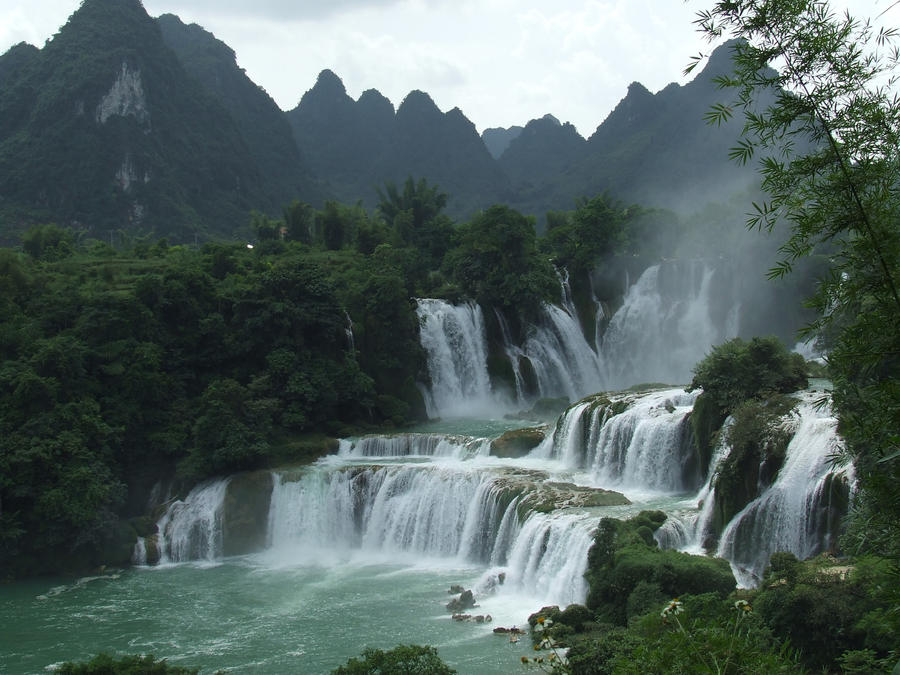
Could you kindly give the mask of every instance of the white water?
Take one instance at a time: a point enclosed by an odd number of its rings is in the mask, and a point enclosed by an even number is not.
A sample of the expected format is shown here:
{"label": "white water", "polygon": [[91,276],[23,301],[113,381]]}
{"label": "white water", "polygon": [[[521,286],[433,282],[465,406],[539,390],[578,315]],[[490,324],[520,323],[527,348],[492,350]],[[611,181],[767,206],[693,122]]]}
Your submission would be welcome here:
{"label": "white water", "polygon": [[[511,337],[506,318],[495,309],[504,349],[515,379],[508,392],[491,382],[487,369],[488,345],[482,308],[472,303],[454,305],[442,300],[418,299],[417,312],[421,322],[421,343],[428,356],[430,384],[423,389],[429,417],[477,415],[527,408],[539,397],[564,397],[573,402],[597,391],[621,389],[637,384],[654,382],[689,383],[692,367],[715,345],[738,334],[740,302],[732,301],[724,317],[716,317],[712,305],[722,290],[714,287],[714,269],[698,260],[651,266],[626,291],[621,307],[610,317],[604,332],[607,317],[600,302],[595,301],[595,322],[592,335],[585,336],[573,302],[567,271],[559,271],[560,305],[544,304],[539,321],[524,327],[524,336],[520,344]],[[528,391],[521,368],[526,360],[534,371],[536,391]]]}
{"label": "white water", "polygon": [[[664,544],[699,549],[707,533],[714,496],[710,480],[686,500],[685,489],[695,489],[683,471],[690,453],[682,438],[694,395],[672,389],[581,401],[559,419],[551,438],[525,458],[508,460],[487,456],[487,438],[430,432],[343,440],[339,454],[298,470],[274,472],[273,480],[252,482],[271,490],[263,551],[234,559],[221,556],[225,518],[242,517],[224,509],[227,480],[200,485],[181,502],[173,503],[158,524],[164,565],[139,568],[166,596],[172,575],[196,575],[197,564],[172,564],[201,561],[202,576],[190,576],[190,601],[175,613],[215,628],[192,636],[194,662],[266,672],[324,672],[366,647],[416,642],[438,645],[442,656],[461,672],[514,673],[521,655],[510,642],[491,634],[492,626],[523,625],[528,615],[542,606],[584,602],[588,591],[584,574],[595,527],[602,516],[628,517],[645,508],[663,509],[673,517],[656,535]],[[737,516],[722,539],[735,542],[727,554],[742,584],[754,578],[750,571],[775,548],[790,548],[800,556],[818,550],[805,533],[818,531],[816,491],[822,480],[822,459],[835,444],[834,421],[824,413],[809,414],[810,403],[803,399],[800,422],[783,470],[767,493]],[[619,488],[637,503],[620,507],[564,508],[548,513],[531,513],[510,486],[544,480]],[[478,605],[470,613],[493,616],[493,624],[456,624],[445,607],[450,583],[473,589]],[[191,653],[172,645],[166,628],[153,629],[153,651],[192,665]],[[728,450],[720,445],[711,463],[716,467]],[[489,427],[502,431],[493,424],[466,425],[476,434]],[[250,607],[266,608],[245,617]]]}
{"label": "white water", "polygon": [[697,261],[678,271],[677,281],[672,288],[671,269],[665,276],[661,265],[649,267],[627,291],[622,306],[612,317],[602,340],[601,356],[608,369],[606,384],[608,388],[622,388],[638,383],[652,382],[685,383],[690,382],[692,366],[703,358],[712,346],[737,335],[738,325],[738,305],[734,305],[723,326],[718,325],[711,314],[713,269]]}
{"label": "white water", "polygon": [[[503,495],[510,469],[543,470],[549,478],[618,490],[639,501],[658,496],[670,498],[670,519],[656,535],[661,545],[698,553],[713,539],[714,471],[728,455],[729,447],[720,442],[711,461],[711,475],[701,477],[691,465],[695,461],[688,419],[695,396],[677,388],[580,401],[560,417],[552,436],[521,461],[489,458],[490,439],[429,433],[366,437],[342,441],[338,455],[299,472],[276,473],[272,488],[265,555],[271,564],[288,565],[346,561],[358,558],[410,563],[439,560],[501,568],[508,578],[506,592],[520,592],[537,583],[547,596],[562,604],[583,600],[585,588],[581,577],[598,513],[563,509],[546,515],[518,511],[519,499]],[[805,393],[799,405],[796,431],[787,449],[785,463],[772,485],[729,522],[719,538],[718,555],[729,559],[741,584],[756,583],[772,551],[785,550],[806,558],[825,547],[822,490],[831,468],[828,457],[837,449],[836,421],[828,411],[814,408],[815,393]],[[198,485],[185,500],[173,503],[159,522],[161,562],[221,559],[222,513],[227,480]],[[701,488],[686,499],[685,491]]]}
{"label": "white water", "polygon": [[399,434],[392,436],[369,436],[352,439],[341,439],[339,446],[338,456],[351,458],[424,457],[448,457],[462,459],[477,456],[487,456],[490,446],[490,439],[440,434]]}
{"label": "white water", "polygon": [[729,416],[724,423],[711,457],[709,471],[705,482],[696,495],[683,504],[684,508],[670,516],[654,535],[661,547],[676,549],[696,555],[702,555],[706,553],[704,545],[711,532],[715,506],[715,491],[714,482],[721,465],[729,455],[731,448],[725,441],[727,430],[735,421]]}
{"label": "white water", "polygon": [[[427,355],[430,383],[422,389],[429,417],[482,417],[487,413],[501,414],[516,408],[525,408],[541,397],[566,397],[573,401],[603,388],[601,359],[584,337],[574,311],[548,304],[543,305],[541,322],[528,327],[523,344],[514,344],[503,314],[495,311],[504,341],[504,349],[515,378],[514,391],[505,391],[492,385],[487,369],[488,348],[483,314],[480,307],[472,303],[453,305],[443,300],[419,299],[416,310],[421,322],[420,341]],[[535,373],[537,390],[532,396],[526,390],[520,364],[524,358],[529,361]]]}
{"label": "white water", "polygon": [[830,460],[839,450],[839,441],[836,432],[837,421],[828,408],[821,409],[815,404],[816,393],[806,392],[798,407],[799,423],[787,450],[785,462],[772,485],[734,517],[722,533],[717,554],[730,560],[739,584],[749,586],[757,584],[771,554],[777,551],[788,551],[803,559],[820,552],[825,534],[818,512],[823,489],[829,473],[837,473],[852,481],[852,467],[835,469]]}
{"label": "white water", "polygon": [[[688,417],[699,392],[688,393],[681,389],[667,389],[641,394],[617,394],[609,397],[609,403],[589,398],[570,407],[559,420],[551,441],[544,444],[535,451],[535,455],[557,459],[569,468],[587,470],[593,484],[628,492],[653,492],[676,493],[695,487],[699,480],[689,469],[694,454]],[[628,406],[625,410],[615,415],[614,406]]]}
{"label": "white water", "polygon": [[530,328],[521,351],[531,362],[537,376],[540,397],[555,397],[564,396],[573,401],[603,388],[602,367],[600,358],[586,341],[577,318],[559,306],[546,304],[543,308],[543,321]]}
{"label": "white water", "polygon": [[498,403],[492,389],[487,369],[487,348],[483,315],[480,306],[473,303],[453,305],[441,300],[421,299],[417,301],[417,314],[420,320],[420,341],[426,352],[431,384],[422,389],[429,417],[444,417],[481,416],[486,410],[497,410]]}
{"label": "white water", "polygon": [[[412,464],[403,462],[415,441],[392,443],[402,454],[380,458],[395,463],[359,466],[350,455],[321,462],[299,473],[276,473],[272,484],[266,550],[261,554],[267,565],[276,569],[301,565],[338,565],[360,560],[410,564],[476,564],[485,566],[485,578],[496,579],[500,571],[506,575],[506,585],[491,588],[494,593],[515,597],[523,595],[564,606],[584,600],[587,591],[583,575],[597,517],[563,511],[551,514],[518,512],[519,498],[503,498],[502,480],[508,471],[494,460],[463,461],[446,457]],[[217,481],[194,490],[184,501],[173,504],[159,523],[164,542],[163,562],[221,558],[222,503],[228,481]],[[560,469],[557,462],[545,466]]]}
{"label": "white water", "polygon": [[222,511],[228,479],[202,483],[193,489],[183,501],[175,501],[168,509],[158,523],[160,552],[160,562],[165,563],[192,560],[201,560],[214,561],[222,555]]}

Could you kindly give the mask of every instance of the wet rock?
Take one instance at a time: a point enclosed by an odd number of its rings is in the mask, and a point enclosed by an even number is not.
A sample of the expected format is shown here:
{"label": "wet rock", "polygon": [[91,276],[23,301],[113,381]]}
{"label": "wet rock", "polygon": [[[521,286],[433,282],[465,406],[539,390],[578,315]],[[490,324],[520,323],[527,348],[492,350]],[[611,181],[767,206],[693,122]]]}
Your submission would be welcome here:
{"label": "wet rock", "polygon": [[474,596],[471,590],[465,590],[456,598],[447,603],[446,608],[453,613],[459,613],[465,610],[476,606],[475,603]]}
{"label": "wet rock", "polygon": [[547,427],[534,427],[508,431],[491,442],[490,455],[501,458],[520,458],[525,456],[545,439]]}

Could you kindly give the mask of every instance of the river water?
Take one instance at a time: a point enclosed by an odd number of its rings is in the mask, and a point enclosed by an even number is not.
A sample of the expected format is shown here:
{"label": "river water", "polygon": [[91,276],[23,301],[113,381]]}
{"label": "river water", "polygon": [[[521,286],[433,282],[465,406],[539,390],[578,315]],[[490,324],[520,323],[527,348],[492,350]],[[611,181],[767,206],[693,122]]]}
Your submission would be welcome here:
{"label": "river water", "polygon": [[[441,658],[461,673],[498,674],[518,671],[520,658],[530,651],[530,639],[511,644],[506,636],[492,634],[496,626],[525,626],[528,615],[546,604],[557,604],[551,577],[531,576],[527,588],[500,588],[494,593],[481,592],[494,569],[490,564],[473,564],[457,559],[365,551],[324,552],[318,564],[307,560],[299,564],[279,551],[271,549],[262,553],[207,562],[188,562],[133,568],[75,580],[33,580],[0,587],[0,673],[46,673],[65,660],[84,661],[101,651],[113,654],[152,654],[173,664],[201,668],[201,672],[326,673],[368,647],[388,649],[399,644],[429,644],[437,648]],[[491,616],[491,623],[453,621],[445,605],[453,596],[447,592],[454,583],[475,590],[478,607],[467,611]],[[664,507],[678,500],[663,495],[631,506],[584,509],[581,515],[594,521],[603,513],[621,517],[645,507]]]}

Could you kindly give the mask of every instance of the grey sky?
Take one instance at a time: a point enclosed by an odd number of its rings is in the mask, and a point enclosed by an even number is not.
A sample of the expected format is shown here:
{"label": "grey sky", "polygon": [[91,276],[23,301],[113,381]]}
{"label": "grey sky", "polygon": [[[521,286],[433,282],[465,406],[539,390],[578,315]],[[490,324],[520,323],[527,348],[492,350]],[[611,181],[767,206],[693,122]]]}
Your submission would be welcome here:
{"label": "grey sky", "polygon": [[[169,12],[202,26],[235,49],[239,65],[285,109],[293,108],[324,67],[338,73],[353,98],[370,88],[378,89],[397,106],[411,89],[427,91],[443,111],[457,106],[479,128],[521,124],[550,112],[563,121],[571,121],[584,136],[590,135],[623,96],[629,83],[637,80],[655,92],[670,82],[685,82],[681,72],[691,56],[709,48],[691,23],[697,11],[713,4],[707,0],[416,0],[143,0],[147,11],[154,16]],[[78,0],[2,0],[0,7],[0,52],[22,40],[41,46],[78,6]],[[863,16],[888,8],[889,0],[842,0]]]}

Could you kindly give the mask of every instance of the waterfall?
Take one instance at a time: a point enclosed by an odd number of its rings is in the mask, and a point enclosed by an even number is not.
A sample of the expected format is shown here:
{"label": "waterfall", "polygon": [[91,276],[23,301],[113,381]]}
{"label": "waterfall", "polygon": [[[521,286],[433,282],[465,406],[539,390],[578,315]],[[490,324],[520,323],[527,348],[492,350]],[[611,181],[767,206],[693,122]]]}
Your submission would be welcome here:
{"label": "waterfall", "polygon": [[584,576],[587,566],[587,553],[593,542],[593,530],[596,522],[582,515],[551,515],[534,513],[526,520],[510,551],[506,568],[506,584],[509,588],[532,594],[562,606],[583,602],[587,594],[587,583]]}
{"label": "waterfall", "polygon": [[686,514],[672,513],[654,535],[661,548],[676,549],[700,556],[706,552],[710,538],[717,534],[713,531],[713,522],[715,510],[715,490],[714,483],[719,467],[728,458],[731,448],[726,441],[727,430],[735,421],[730,415],[724,422],[712,454],[708,474],[705,482],[698,493],[685,504],[700,510],[689,510]]}
{"label": "waterfall", "polygon": [[556,275],[560,283],[561,297],[561,305],[571,316],[576,317],[577,313],[573,300],[568,269],[564,268],[555,268]]}
{"label": "waterfall", "polygon": [[[549,455],[570,467],[588,469],[599,486],[636,491],[680,492],[695,487],[701,481],[695,466],[695,452],[688,418],[699,392],[688,393],[680,389],[669,389],[639,394],[591,397],[569,408],[558,421]],[[537,449],[535,456],[548,451],[545,444]]]}
{"label": "waterfall", "polygon": [[736,335],[738,312],[735,302],[723,321],[715,321],[712,310],[714,290],[713,283],[714,270],[705,264],[695,262],[687,264],[668,263],[647,268],[635,284],[628,288],[622,305],[611,318],[602,341],[601,357],[609,369],[606,383],[609,388],[622,388],[638,383],[654,382],[685,383],[690,381],[690,368],[704,357],[712,346]]}
{"label": "waterfall", "polygon": [[133,550],[131,562],[135,565],[139,566],[143,566],[147,564],[147,556],[146,541],[144,537],[138,537]]}
{"label": "waterfall", "polygon": [[488,455],[490,450],[490,439],[443,435],[443,434],[410,434],[386,436],[368,436],[355,439],[341,439],[338,454],[342,457],[354,458],[375,457],[381,458],[394,457],[444,457],[462,459]]}
{"label": "waterfall", "polygon": [[[542,308],[542,318],[538,323],[526,327],[526,337],[521,345],[514,343],[504,316],[495,310],[504,343],[503,347],[514,377],[515,400],[509,400],[493,388],[487,368],[487,346],[482,308],[473,303],[453,305],[441,300],[419,299],[417,309],[421,324],[420,339],[427,356],[430,384],[422,389],[429,417],[471,415],[484,417],[485,413],[504,412],[514,404],[521,408],[533,403],[535,393],[538,397],[566,397],[571,401],[602,389],[603,380],[601,360],[584,336],[573,307],[568,310],[555,305],[545,304]],[[536,392],[528,392],[522,370],[522,361],[527,361],[533,370]]]}
{"label": "waterfall", "polygon": [[352,355],[356,353],[354,336],[353,331],[353,323],[349,313],[345,312],[345,317],[346,323],[345,332],[347,343],[348,352]]}
{"label": "waterfall", "polygon": [[[701,553],[714,538],[714,476],[731,449],[721,440],[714,449],[709,476],[700,477],[688,419],[697,395],[675,388],[638,393],[600,394],[579,401],[559,417],[554,433],[522,462],[488,457],[490,439],[429,433],[415,433],[342,439],[338,455],[299,470],[275,472],[272,480],[249,483],[269,491],[264,555],[287,565],[320,564],[358,557],[365,560],[415,561],[439,559],[503,569],[508,590],[533,593],[561,604],[583,600],[586,589],[583,575],[592,532],[601,513],[588,509],[529,512],[531,491],[544,480],[575,472],[583,482],[628,492],[630,496],[676,495],[700,487],[695,495],[671,508],[669,521],[655,534],[661,546]],[[836,421],[829,411],[815,408],[816,392],[801,393],[796,431],[787,447],[784,464],[770,486],[726,524],[716,554],[729,559],[741,584],[756,582],[773,551],[786,550],[805,558],[828,547],[834,510],[827,502],[836,475],[840,481],[852,481],[852,469],[833,470],[828,460],[838,447]],[[184,500],[172,503],[157,524],[159,535],[135,546],[135,563],[142,564],[158,550],[160,562],[221,559],[223,552],[223,532],[229,531],[224,506],[228,478],[197,485]]]}
{"label": "waterfall", "polygon": [[420,322],[420,341],[426,353],[431,383],[423,391],[428,417],[461,416],[468,414],[483,414],[485,409],[494,410],[498,408],[498,403],[493,396],[487,368],[487,348],[483,315],[480,306],[474,303],[452,305],[443,300],[419,299],[417,303],[417,312]]}
{"label": "waterfall", "polygon": [[158,522],[160,557],[160,562],[178,562],[190,560],[214,560],[222,555],[222,515],[225,494],[229,479],[223,479],[200,484],[193,489],[183,501],[177,501],[170,505],[166,512]]}
{"label": "waterfall", "polygon": [[545,304],[543,308],[543,321],[530,328],[521,352],[530,360],[536,374],[541,397],[567,396],[571,401],[603,389],[603,382],[601,360],[585,339],[580,325],[576,316],[557,306]]}
{"label": "waterfall", "polygon": [[449,558],[485,562],[490,561],[504,518],[501,493],[494,485],[494,476],[484,472],[429,465],[400,465],[308,472],[298,480],[289,480],[281,474],[276,478],[269,515],[269,544],[271,548],[292,552],[362,549],[369,552]]}
{"label": "waterfall", "polygon": [[591,423],[585,419],[586,413],[590,417],[592,406],[591,401],[580,401],[565,411],[558,420],[557,424],[549,444],[542,444],[533,452],[531,456],[548,456],[561,461],[567,468],[584,468],[585,445],[585,426]]}
{"label": "waterfall", "polygon": [[805,392],[798,407],[800,420],[786,453],[785,462],[772,485],[736,515],[726,527],[720,539],[717,555],[729,559],[740,585],[749,586],[757,584],[772,553],[787,550],[803,560],[820,552],[828,545],[828,518],[822,514],[822,498],[830,475],[836,475],[852,481],[852,467],[834,468],[829,459],[840,450],[836,433],[837,421],[828,410],[817,407],[814,392]]}

